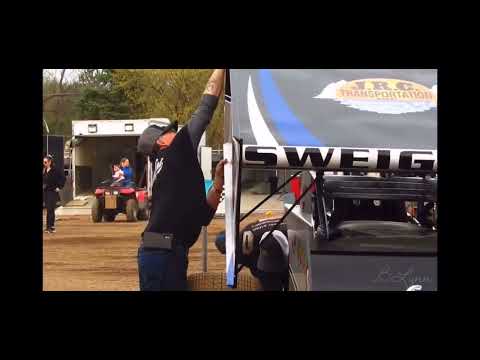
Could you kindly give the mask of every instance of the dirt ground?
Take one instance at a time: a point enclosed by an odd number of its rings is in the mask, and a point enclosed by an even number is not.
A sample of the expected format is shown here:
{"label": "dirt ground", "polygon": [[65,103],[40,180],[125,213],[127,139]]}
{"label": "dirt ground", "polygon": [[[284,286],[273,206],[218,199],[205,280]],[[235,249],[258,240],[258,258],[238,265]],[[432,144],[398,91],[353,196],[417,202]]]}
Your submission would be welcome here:
{"label": "dirt ground", "polygon": [[[43,291],[139,291],[138,283],[137,252],[140,234],[146,226],[146,222],[127,223],[124,215],[119,215],[114,223],[92,223],[90,216],[65,216],[57,218],[56,227],[57,232],[53,234],[43,233]],[[208,272],[225,272],[225,257],[219,253],[214,244],[215,236],[224,229],[224,219],[214,219],[208,228]],[[202,238],[200,238],[189,252],[189,274],[202,271]],[[266,217],[264,212],[252,215],[241,225],[243,226],[257,219]],[[270,216],[280,215],[277,213]],[[244,271],[249,274],[249,270]]]}

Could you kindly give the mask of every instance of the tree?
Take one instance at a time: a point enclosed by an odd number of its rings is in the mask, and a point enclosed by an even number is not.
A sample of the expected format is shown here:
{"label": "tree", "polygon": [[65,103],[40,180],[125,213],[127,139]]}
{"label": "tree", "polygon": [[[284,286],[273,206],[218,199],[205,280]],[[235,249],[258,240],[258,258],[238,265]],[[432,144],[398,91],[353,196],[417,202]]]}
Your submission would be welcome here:
{"label": "tree", "polygon": [[[71,81],[65,81],[67,74],[71,75],[72,70],[64,69],[44,70],[44,111],[45,117],[52,133],[71,135],[71,120],[121,119],[165,117],[183,124],[188,120],[199,104],[206,83],[212,70],[187,69],[161,69],[139,70],[117,69],[84,69],[78,70],[78,79]],[[207,132],[207,145],[220,149],[223,142],[223,97],[220,98],[219,104]]]}
{"label": "tree", "polygon": [[[139,118],[148,118],[163,117],[168,118],[172,121],[176,120],[181,124],[185,123],[196,109],[199,103],[206,83],[212,71],[210,70],[186,69],[124,70],[116,70],[112,73],[114,86],[122,90],[129,100],[132,113]],[[223,143],[223,96],[207,131],[207,145],[217,148]]]}
{"label": "tree", "polygon": [[75,96],[79,95],[78,83],[66,81],[67,69],[43,70],[43,105],[44,117],[49,127],[52,134],[63,135],[71,135],[71,120],[77,116],[75,109]]}
{"label": "tree", "polygon": [[107,120],[116,119],[130,119],[131,109],[128,99],[121,88],[115,86],[113,80],[113,70],[109,69],[83,69],[79,76],[79,83],[81,87],[81,93],[76,104],[79,114],[80,119],[84,119],[99,120],[103,119]]}

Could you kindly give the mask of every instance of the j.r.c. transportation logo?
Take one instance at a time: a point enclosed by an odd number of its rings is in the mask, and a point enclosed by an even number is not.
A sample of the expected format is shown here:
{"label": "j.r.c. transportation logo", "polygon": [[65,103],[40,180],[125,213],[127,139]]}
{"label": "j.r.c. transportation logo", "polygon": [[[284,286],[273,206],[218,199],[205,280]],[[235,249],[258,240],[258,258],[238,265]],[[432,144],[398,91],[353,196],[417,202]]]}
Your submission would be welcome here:
{"label": "j.r.c. transportation logo", "polygon": [[319,99],[329,99],[337,101],[347,106],[360,110],[386,114],[399,114],[426,111],[437,107],[437,84],[430,88],[413,82],[404,80],[376,78],[377,79],[364,79],[349,81],[342,80],[337,82],[328,84],[319,95],[313,97]]}

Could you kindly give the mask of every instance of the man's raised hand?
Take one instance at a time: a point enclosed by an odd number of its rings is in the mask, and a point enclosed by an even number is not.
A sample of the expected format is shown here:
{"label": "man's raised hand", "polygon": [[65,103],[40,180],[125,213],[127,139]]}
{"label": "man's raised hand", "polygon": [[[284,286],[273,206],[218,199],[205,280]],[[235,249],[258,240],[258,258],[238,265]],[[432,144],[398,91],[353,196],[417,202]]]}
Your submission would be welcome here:
{"label": "man's raised hand", "polygon": [[223,89],[224,82],[225,76],[225,69],[215,69],[207,83],[204,93],[205,94],[207,94],[219,97]]}

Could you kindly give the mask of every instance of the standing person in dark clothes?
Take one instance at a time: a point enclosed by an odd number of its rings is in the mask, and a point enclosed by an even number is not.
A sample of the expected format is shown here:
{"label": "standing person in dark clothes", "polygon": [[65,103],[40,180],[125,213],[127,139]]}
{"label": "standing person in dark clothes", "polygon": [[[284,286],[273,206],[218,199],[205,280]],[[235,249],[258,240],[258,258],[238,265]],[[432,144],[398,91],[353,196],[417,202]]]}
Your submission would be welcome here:
{"label": "standing person in dark clothes", "polygon": [[46,227],[45,232],[51,233],[55,233],[54,221],[55,223],[55,209],[56,203],[60,200],[59,191],[64,185],[66,180],[65,176],[61,170],[56,168],[53,159],[51,155],[46,155],[43,160],[43,182],[44,200],[47,211]]}
{"label": "standing person in dark clothes", "polygon": [[152,204],[149,222],[143,233],[138,253],[140,291],[186,290],[186,281],[189,249],[198,239],[202,226],[208,225],[213,218],[221,198],[224,182],[223,177],[225,160],[220,161],[216,168],[214,183],[207,195],[205,193],[204,177],[197,158],[197,149],[201,138],[212,118],[223,88],[225,70],[219,68],[213,72],[208,82],[200,104],[188,123],[177,134],[177,122],[162,127],[154,125],[147,128],[140,137],[138,144],[138,151],[149,156],[154,164],[152,192]]}

